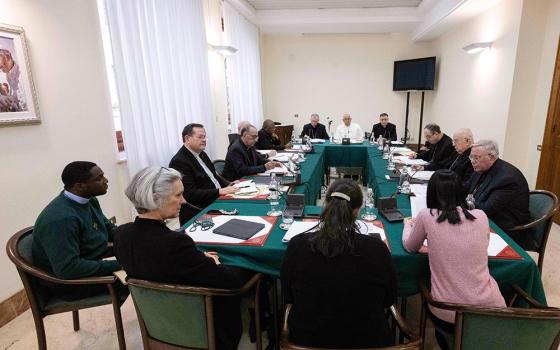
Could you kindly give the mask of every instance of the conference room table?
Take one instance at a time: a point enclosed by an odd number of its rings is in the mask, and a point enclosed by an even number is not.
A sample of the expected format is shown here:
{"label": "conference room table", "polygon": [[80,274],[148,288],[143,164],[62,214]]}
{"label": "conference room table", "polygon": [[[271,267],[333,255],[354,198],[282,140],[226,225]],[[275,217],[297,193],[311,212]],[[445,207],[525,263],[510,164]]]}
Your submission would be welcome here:
{"label": "conference room table", "polygon": [[[297,186],[293,192],[305,194],[307,203],[314,204],[320,194],[324,178],[324,171],[330,166],[342,166],[363,167],[367,185],[374,189],[376,197],[396,196],[399,210],[406,216],[411,216],[409,195],[397,194],[397,181],[387,180],[387,160],[382,159],[382,154],[377,148],[366,143],[354,145],[340,145],[328,143],[314,146],[314,154],[308,154],[301,168],[302,176],[302,185]],[[286,232],[280,228],[281,218],[280,216],[263,246],[249,246],[230,244],[198,244],[199,248],[206,251],[217,251],[223,264],[254,270],[278,278],[287,244],[281,240]],[[546,304],[546,299],[539,271],[533,259],[502,230],[491,221],[491,228],[505,240],[519,255],[522,259],[489,258],[489,266],[490,272],[500,286],[506,287],[515,283],[541,303]],[[382,221],[397,274],[399,296],[409,296],[419,293],[419,280],[429,280],[430,272],[427,254],[407,253],[402,244],[403,222],[391,223],[378,214],[378,219]],[[237,209],[240,215],[265,216],[270,208],[268,201],[234,200],[218,200],[205,209],[196,217],[185,224],[181,229],[187,228],[198,216],[205,215],[207,211],[218,209]],[[321,207],[306,204],[304,215],[318,215],[321,211]]]}

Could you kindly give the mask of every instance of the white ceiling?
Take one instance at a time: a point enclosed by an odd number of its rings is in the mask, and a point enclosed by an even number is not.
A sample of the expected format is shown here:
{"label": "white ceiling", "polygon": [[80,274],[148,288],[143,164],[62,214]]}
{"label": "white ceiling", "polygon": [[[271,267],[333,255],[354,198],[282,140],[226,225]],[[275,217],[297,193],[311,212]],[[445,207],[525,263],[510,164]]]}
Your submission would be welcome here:
{"label": "white ceiling", "polygon": [[256,10],[270,10],[293,9],[322,9],[345,8],[375,8],[398,7],[416,7],[420,4],[422,0],[247,0],[250,5]]}
{"label": "white ceiling", "polygon": [[414,42],[432,40],[460,23],[481,13],[502,0],[225,0],[233,6],[248,20],[257,26],[263,34],[333,34],[356,33],[409,33]]}

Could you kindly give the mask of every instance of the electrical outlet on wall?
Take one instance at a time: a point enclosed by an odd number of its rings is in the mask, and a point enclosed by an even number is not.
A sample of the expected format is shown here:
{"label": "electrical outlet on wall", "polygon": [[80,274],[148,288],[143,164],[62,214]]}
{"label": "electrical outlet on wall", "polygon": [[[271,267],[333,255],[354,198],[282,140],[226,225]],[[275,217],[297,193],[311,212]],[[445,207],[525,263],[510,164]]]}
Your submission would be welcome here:
{"label": "electrical outlet on wall", "polygon": [[294,114],[294,118],[298,118],[299,116],[299,114]]}

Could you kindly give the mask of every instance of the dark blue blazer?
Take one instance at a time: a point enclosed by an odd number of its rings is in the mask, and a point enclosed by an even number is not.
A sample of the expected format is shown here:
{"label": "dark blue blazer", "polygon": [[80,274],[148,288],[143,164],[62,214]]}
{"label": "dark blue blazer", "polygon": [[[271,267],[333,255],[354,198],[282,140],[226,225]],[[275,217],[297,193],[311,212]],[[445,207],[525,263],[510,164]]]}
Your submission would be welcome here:
{"label": "dark blue blazer", "polygon": [[[483,210],[492,221],[505,231],[517,225],[527,224],[530,220],[529,207],[529,190],[527,181],[521,172],[513,165],[499,158],[488,171],[474,196],[475,198],[476,208]],[[479,180],[485,174],[474,172],[466,184],[467,191],[472,194]],[[518,243],[523,246],[525,245],[525,237],[516,237],[517,233],[509,234]]]}

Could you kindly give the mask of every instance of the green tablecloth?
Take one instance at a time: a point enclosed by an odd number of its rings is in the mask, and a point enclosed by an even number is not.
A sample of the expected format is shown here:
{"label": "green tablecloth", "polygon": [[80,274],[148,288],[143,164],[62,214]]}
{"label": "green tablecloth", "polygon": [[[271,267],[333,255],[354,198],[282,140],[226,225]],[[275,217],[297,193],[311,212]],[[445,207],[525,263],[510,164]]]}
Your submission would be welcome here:
{"label": "green tablecloth", "polygon": [[[350,146],[333,145],[332,151],[328,144],[316,147],[316,154],[310,155],[302,168],[302,180],[307,184],[297,187],[298,193],[305,193],[308,199],[320,192],[320,184],[324,163],[336,158],[339,166],[350,166],[334,156],[330,158],[324,154],[345,153],[340,148],[357,149],[364,156],[361,165],[365,167],[368,178],[368,184],[376,190],[378,196],[389,196],[396,192],[397,181],[389,181],[385,179],[387,161],[382,159],[379,151],[374,147],[368,145]],[[224,264],[250,269],[278,277],[286,246],[281,240],[285,232],[279,228],[277,223],[263,247],[257,247],[226,245],[198,245],[204,250],[211,250],[219,253]],[[496,225],[491,223],[492,228],[511,246],[521,255],[522,260],[497,259],[489,259],[490,272],[500,285],[505,286],[515,282],[541,303],[546,304],[546,298],[537,266],[530,256]],[[418,281],[422,279],[429,279],[429,267],[427,255],[406,253],[402,244],[403,223],[390,223],[381,218],[384,224],[397,274],[398,280],[399,295],[404,296],[412,295],[419,292]],[[203,215],[208,210],[221,208],[230,209],[237,208],[240,215],[255,215],[264,216],[269,208],[266,203],[236,202],[220,201],[211,205],[199,215]],[[406,195],[397,195],[399,208],[405,216],[410,216],[410,201]],[[318,214],[322,208],[314,206],[306,206],[306,213]],[[350,161],[355,162],[353,157]]]}

